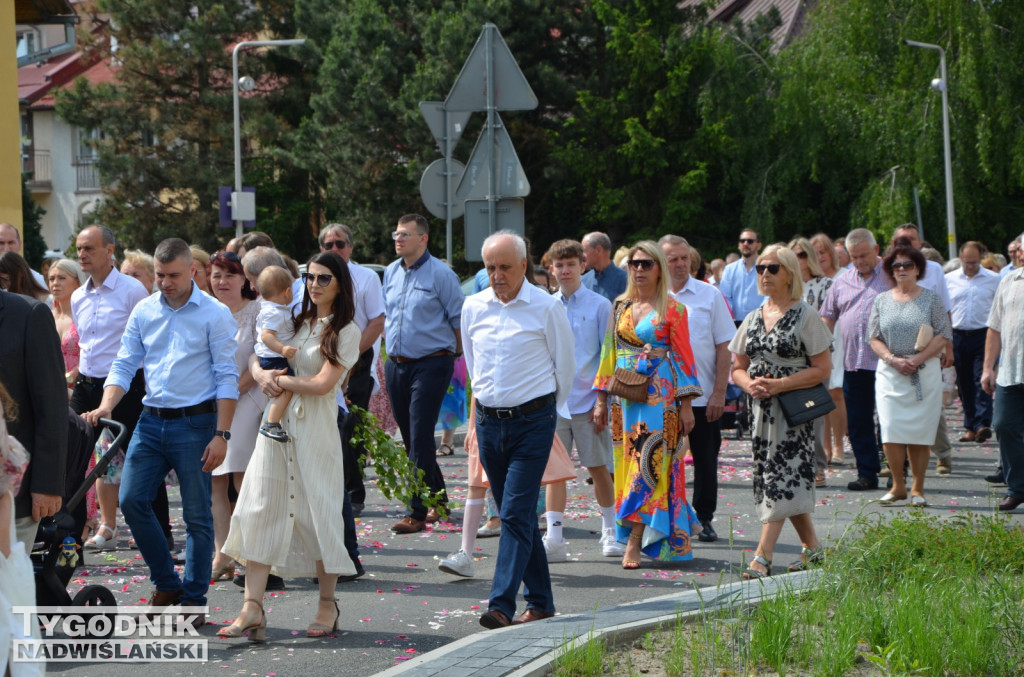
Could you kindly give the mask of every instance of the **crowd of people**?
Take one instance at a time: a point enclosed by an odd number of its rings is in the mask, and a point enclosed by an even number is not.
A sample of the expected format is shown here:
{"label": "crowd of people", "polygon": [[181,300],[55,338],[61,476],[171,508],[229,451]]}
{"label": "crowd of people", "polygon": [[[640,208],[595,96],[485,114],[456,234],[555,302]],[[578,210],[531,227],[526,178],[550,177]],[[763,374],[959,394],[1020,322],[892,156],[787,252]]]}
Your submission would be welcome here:
{"label": "crowd of people", "polygon": [[[317,577],[320,601],[307,633],[318,638],[339,629],[335,583],[364,575],[354,526],[366,503],[353,406],[391,418],[407,453],[431,493],[447,504],[445,480],[437,458],[454,453],[454,430],[468,420],[466,443],[469,482],[460,549],[440,561],[442,572],[473,577],[475,538],[501,535],[488,608],[479,621],[489,629],[551,617],[557,610],[548,565],[568,558],[562,527],[573,454],[586,470],[601,517],[600,552],[635,570],[645,562],[692,560],[694,541],[715,542],[719,453],[728,386],[742,388],[750,417],[754,504],[763,529],[744,578],[771,576],[773,553],[787,518],[796,530],[803,554],[786,569],[803,570],[826,556],[812,521],[816,490],[826,485],[826,467],[855,459],[857,477],[846,489],[873,492],[889,477],[879,502],[926,506],[925,481],[931,453],[939,475],[953,471],[942,384],[955,382],[964,411],[963,443],[999,439],[1001,464],[987,480],[1009,486],[1001,511],[1024,504],[1024,424],[1016,412],[1024,398],[1021,322],[1024,265],[1020,238],[1010,243],[1008,265],[979,242],[966,242],[946,266],[913,224],[899,225],[884,252],[868,229],[855,229],[835,243],[822,233],[764,246],[755,230],[741,231],[735,256],[708,262],[678,233],[614,250],[607,233],[554,242],[535,265],[524,238],[503,230],[485,240],[473,294],[466,297],[452,268],[430,253],[429,221],[411,213],[399,218],[392,234],[397,258],[382,274],[352,263],[353,233],[345,224],[326,225],[304,273],[264,233],[251,232],[212,255],[175,237],[160,242],[152,254],[129,249],[117,261],[115,235],[103,225],[88,226],[76,235],[76,259],[48,260],[44,277],[27,266],[15,228],[0,223],[0,393],[9,433],[0,435],[8,491],[0,497],[0,554],[24,557],[41,519],[56,514],[66,494],[67,420],[113,418],[128,427],[129,445],[91,490],[81,544],[96,551],[116,547],[120,513],[151,573],[153,606],[205,607],[210,581],[231,580],[245,589],[243,606],[218,636],[263,641],[266,633],[265,592],[284,587],[286,577]],[[172,470],[180,490],[187,539],[183,553],[173,551],[166,484]],[[415,495],[392,531],[415,534],[441,516]],[[827,406],[814,417],[793,417],[785,395],[816,392]],[[206,617],[194,614],[180,621],[201,627]],[[516,617],[520,589],[526,608]]]}

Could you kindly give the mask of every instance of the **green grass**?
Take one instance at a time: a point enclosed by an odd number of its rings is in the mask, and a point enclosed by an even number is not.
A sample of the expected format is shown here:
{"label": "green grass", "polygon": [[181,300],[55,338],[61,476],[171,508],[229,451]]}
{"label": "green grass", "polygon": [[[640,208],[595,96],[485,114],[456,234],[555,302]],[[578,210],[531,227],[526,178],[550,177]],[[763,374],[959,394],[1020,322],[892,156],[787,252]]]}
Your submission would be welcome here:
{"label": "green grass", "polygon": [[593,677],[604,674],[602,666],[605,658],[606,650],[604,642],[593,638],[593,630],[591,630],[586,643],[570,649],[564,649],[568,644],[567,640],[563,642],[562,647],[556,654],[553,664],[553,676],[558,677]]}

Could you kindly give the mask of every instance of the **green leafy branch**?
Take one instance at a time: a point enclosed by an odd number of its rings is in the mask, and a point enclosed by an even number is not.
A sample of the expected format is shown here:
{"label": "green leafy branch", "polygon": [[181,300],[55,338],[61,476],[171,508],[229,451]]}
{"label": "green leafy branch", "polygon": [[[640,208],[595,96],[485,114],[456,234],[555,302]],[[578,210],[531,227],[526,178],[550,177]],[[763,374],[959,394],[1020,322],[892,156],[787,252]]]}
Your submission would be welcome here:
{"label": "green leafy branch", "polygon": [[414,497],[421,499],[427,509],[434,508],[443,519],[448,516],[448,508],[441,491],[432,493],[425,481],[425,472],[413,464],[404,448],[385,432],[379,420],[369,411],[353,405],[349,415],[358,417],[351,440],[352,444],[363,449],[359,465],[365,477],[365,463],[368,454],[372,461],[378,488],[386,499],[408,505]]}

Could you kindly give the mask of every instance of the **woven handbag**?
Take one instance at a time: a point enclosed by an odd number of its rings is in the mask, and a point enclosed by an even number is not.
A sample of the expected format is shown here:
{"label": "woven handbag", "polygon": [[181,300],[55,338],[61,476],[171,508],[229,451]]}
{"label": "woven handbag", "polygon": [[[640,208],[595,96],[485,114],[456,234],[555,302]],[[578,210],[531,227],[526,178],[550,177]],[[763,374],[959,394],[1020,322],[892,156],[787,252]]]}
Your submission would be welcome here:
{"label": "woven handbag", "polygon": [[621,368],[616,368],[607,389],[609,394],[616,395],[631,401],[641,403],[646,403],[648,398],[648,391],[652,376]]}

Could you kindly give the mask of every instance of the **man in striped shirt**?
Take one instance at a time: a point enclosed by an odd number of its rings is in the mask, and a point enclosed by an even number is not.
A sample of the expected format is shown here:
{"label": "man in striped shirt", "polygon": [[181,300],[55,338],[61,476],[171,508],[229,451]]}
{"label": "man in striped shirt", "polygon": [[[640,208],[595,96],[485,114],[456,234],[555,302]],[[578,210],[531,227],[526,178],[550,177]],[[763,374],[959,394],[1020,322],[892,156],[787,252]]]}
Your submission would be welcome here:
{"label": "man in striped shirt", "polygon": [[856,460],[858,478],[847,485],[850,491],[868,491],[878,488],[878,474],[881,468],[874,425],[875,393],[874,384],[878,358],[871,349],[867,337],[868,322],[874,299],[878,294],[890,289],[892,284],[883,269],[878,246],[871,232],[865,229],[854,229],[845,239],[853,267],[843,270],[835,279],[827,294],[820,313],[831,331],[839,317],[843,318],[844,377],[843,386],[844,398],[847,408],[849,435]]}

